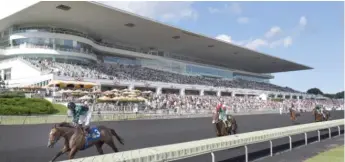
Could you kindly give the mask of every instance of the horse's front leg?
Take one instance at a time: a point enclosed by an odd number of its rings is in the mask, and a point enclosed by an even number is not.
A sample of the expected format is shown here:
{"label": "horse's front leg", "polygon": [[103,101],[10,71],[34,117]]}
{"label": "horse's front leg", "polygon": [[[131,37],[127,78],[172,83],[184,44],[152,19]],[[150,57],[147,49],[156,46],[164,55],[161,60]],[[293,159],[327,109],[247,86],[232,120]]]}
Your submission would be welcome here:
{"label": "horse's front leg", "polygon": [[52,159],[51,162],[55,161],[58,157],[71,150],[67,147],[65,145],[64,148],[59,151]]}

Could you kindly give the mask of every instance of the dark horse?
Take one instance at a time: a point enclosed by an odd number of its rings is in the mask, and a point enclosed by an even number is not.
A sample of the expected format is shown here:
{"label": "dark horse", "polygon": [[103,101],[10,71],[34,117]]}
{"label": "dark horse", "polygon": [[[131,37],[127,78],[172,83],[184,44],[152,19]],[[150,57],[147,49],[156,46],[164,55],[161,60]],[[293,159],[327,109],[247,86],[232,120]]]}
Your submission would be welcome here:
{"label": "dark horse", "polygon": [[119,152],[117,148],[114,143],[112,136],[115,136],[118,141],[123,145],[123,140],[114,130],[101,125],[90,128],[98,133],[98,138],[93,140],[87,140],[94,137],[86,138],[85,133],[81,127],[74,127],[68,123],[64,122],[57,125],[55,124],[52,128],[49,135],[48,147],[51,148],[54,146],[61,137],[64,138],[64,147],[53,157],[51,161],[55,161],[58,157],[67,152],[69,152],[69,159],[73,159],[76,153],[80,150],[84,150],[91,147],[95,145],[99,154],[103,154],[103,150],[102,147],[104,143],[110,146],[114,152]]}
{"label": "dark horse", "polygon": [[325,116],[325,118],[320,112],[319,114],[315,108],[314,108],[312,112],[312,113],[314,116],[314,120],[315,122],[328,121],[330,117],[330,112],[326,110],[324,110]]}
{"label": "dark horse", "polygon": [[[234,117],[233,117],[229,115],[227,115],[227,119],[229,120],[225,121],[228,123],[226,124],[231,126],[227,127],[226,127],[224,122],[218,119],[218,117],[214,120],[216,120],[215,125],[216,130],[216,134],[218,137],[223,136],[234,134],[238,133],[237,132],[237,123]],[[231,119],[228,118],[231,117]]]}
{"label": "dark horse", "polygon": [[295,110],[291,108],[289,108],[290,116],[290,120],[295,121],[296,121],[298,116],[300,116],[300,113],[299,113]]}

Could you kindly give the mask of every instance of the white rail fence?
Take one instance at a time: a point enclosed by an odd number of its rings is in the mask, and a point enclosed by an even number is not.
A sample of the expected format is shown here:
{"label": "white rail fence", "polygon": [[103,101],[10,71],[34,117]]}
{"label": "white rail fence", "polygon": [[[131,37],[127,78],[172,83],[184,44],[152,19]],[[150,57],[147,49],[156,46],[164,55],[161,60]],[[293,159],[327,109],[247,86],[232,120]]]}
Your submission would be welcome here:
{"label": "white rail fence", "polygon": [[[166,119],[189,118],[195,118],[212,117],[212,114],[195,114],[191,113],[187,114],[151,114],[137,113],[139,114],[131,113],[120,113],[116,114],[114,113],[111,113],[107,114],[93,114],[92,117],[92,122],[110,121],[133,120],[143,120]],[[44,115],[38,116],[40,115],[24,116],[1,116],[0,114],[0,125],[12,125],[35,124],[45,124],[52,123],[67,122],[71,122],[73,118],[66,116],[68,115]],[[271,114],[276,113],[278,112],[270,111],[261,111],[261,112],[239,113],[233,114],[234,116],[241,115],[245,115],[266,114]],[[210,121],[212,120],[211,118]]]}
{"label": "white rail fence", "polygon": [[146,148],[115,153],[95,156],[64,161],[65,162],[152,162],[173,161],[210,153],[212,158],[212,162],[215,162],[215,157],[214,152],[240,147],[245,147],[245,161],[248,162],[248,145],[269,141],[270,150],[270,156],[273,156],[273,146],[272,141],[280,138],[289,137],[290,151],[292,148],[292,140],[291,136],[299,134],[304,134],[305,138],[305,144],[308,145],[308,132],[317,131],[318,133],[318,141],[320,141],[320,130],[328,129],[329,137],[331,139],[331,127],[337,127],[339,136],[341,132],[340,126],[344,124],[344,119],[330,121],[293,126],[264,130],[223,137],[219,137],[196,141],[168,145]]}

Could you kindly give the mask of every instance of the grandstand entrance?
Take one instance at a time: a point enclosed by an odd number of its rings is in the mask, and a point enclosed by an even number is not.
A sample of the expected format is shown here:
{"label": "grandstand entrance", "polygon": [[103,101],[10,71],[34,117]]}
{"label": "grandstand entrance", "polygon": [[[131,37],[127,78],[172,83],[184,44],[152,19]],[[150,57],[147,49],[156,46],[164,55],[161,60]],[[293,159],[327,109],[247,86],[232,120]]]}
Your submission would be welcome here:
{"label": "grandstand entrance", "polygon": [[186,88],[185,93],[185,95],[200,95],[200,91],[196,90],[187,90]]}
{"label": "grandstand entrance", "polygon": [[230,92],[221,92],[221,96],[232,96],[232,93]]}
{"label": "grandstand entrance", "polygon": [[213,91],[204,91],[204,95],[213,96],[217,96],[217,92]]}
{"label": "grandstand entrance", "polygon": [[143,91],[147,91],[156,92],[156,89],[151,87],[136,87],[133,89],[135,89],[139,90],[143,92]]}
{"label": "grandstand entrance", "polygon": [[164,88],[162,88],[162,94],[175,94],[179,95],[180,94],[180,90],[178,89]]}
{"label": "grandstand entrance", "polygon": [[129,86],[125,86],[111,85],[102,85],[101,88],[102,91],[106,91],[116,89],[120,90],[125,89],[129,88],[127,87]]}

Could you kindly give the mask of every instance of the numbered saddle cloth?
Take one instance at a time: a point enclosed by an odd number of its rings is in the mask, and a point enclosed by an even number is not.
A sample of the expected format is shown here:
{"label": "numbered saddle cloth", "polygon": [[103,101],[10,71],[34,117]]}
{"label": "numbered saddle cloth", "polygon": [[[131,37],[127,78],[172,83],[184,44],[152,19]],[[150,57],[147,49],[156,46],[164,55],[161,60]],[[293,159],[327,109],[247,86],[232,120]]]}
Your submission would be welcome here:
{"label": "numbered saddle cloth", "polygon": [[90,129],[89,134],[87,134],[85,138],[86,138],[84,147],[80,150],[82,150],[86,149],[88,147],[89,143],[97,140],[100,139],[100,131],[97,129],[99,128],[93,127],[91,128]]}

